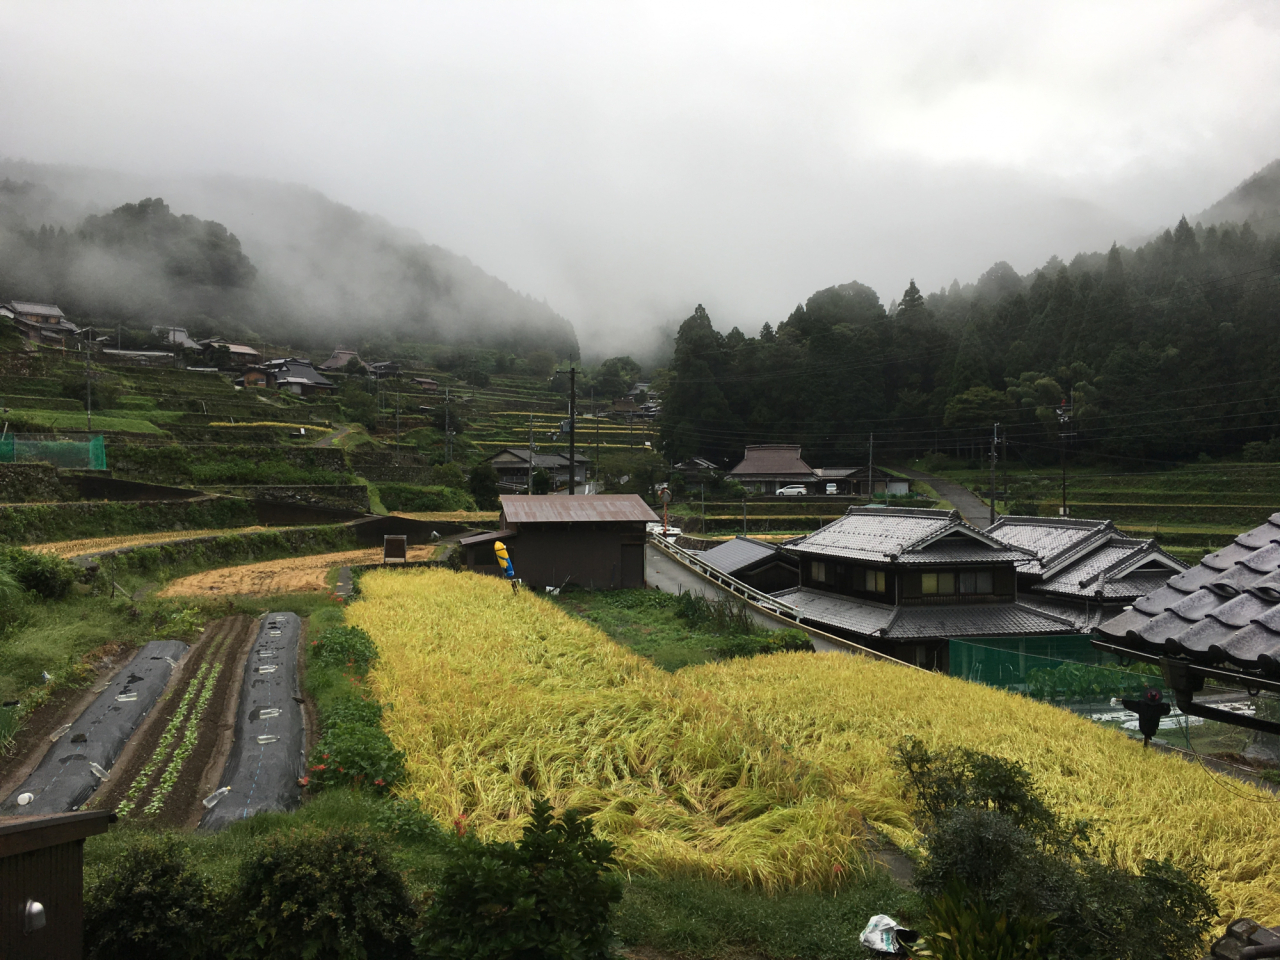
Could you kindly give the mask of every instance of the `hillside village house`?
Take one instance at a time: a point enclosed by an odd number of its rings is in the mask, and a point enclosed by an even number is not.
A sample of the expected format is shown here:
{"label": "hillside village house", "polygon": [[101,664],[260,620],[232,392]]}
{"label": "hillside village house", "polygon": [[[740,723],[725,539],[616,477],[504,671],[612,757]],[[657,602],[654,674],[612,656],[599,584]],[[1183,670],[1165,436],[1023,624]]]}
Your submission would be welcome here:
{"label": "hillside village house", "polygon": [[329,372],[343,372],[350,361],[355,360],[362,367],[364,366],[357,352],[341,347],[337,347],[328,359],[317,365],[318,370]]}
{"label": "hillside village house", "polygon": [[247,367],[261,364],[262,358],[260,353],[248,345],[234,343],[220,337],[198,341],[198,346],[206,355],[221,347],[227,348],[230,358],[231,367]]}
{"label": "hillside village house", "polygon": [[68,320],[57,305],[19,301],[11,301],[0,305],[0,314],[11,319],[21,335],[32,342],[66,347],[68,339],[79,335],[79,328]]}
{"label": "hillside village house", "polygon": [[[498,474],[500,483],[512,489],[524,490],[528,485],[529,471],[529,451],[525,448],[505,447],[480,462],[490,464]],[[542,454],[534,452],[533,457],[533,470],[541,469],[547,472],[554,486],[567,485],[569,478],[569,458],[567,453]],[[581,454],[575,453],[574,479],[576,484],[586,483],[589,459]]]}
{"label": "hillside village house", "polygon": [[438,392],[439,388],[439,383],[435,380],[431,378],[419,377],[415,377],[410,381],[422,388],[425,392],[432,393]]}
{"label": "hillside village house", "polygon": [[772,593],[793,588],[799,583],[799,566],[796,558],[782,550],[779,545],[743,536],[738,536],[699,554],[701,560],[723,573],[764,593]]}
{"label": "hillside village house", "polygon": [[263,372],[274,378],[274,383],[277,389],[284,390],[303,396],[334,393],[335,388],[334,384],[322,376],[308,360],[296,358],[270,360],[263,367]]}
{"label": "hillside village house", "polygon": [[646,524],[659,522],[657,517],[639,496],[626,494],[575,497],[557,496],[502,495],[499,530],[464,538],[459,542],[468,568],[477,572],[499,574],[493,543],[500,540],[507,547],[516,576],[538,592],[572,583],[590,589],[641,588],[645,586],[645,554]]}
{"label": "hillside village house", "polygon": [[958,511],[893,507],[852,507],[839,519],[812,534],[781,546],[799,561],[799,586],[772,594],[795,608],[804,621],[901,660],[945,672],[951,668],[949,640],[966,638],[990,640],[1076,634],[1072,619],[1045,612],[1020,600],[1017,567],[1035,557],[1029,549],[1011,546],[963,522]]}
{"label": "hillside village house", "polygon": [[199,350],[199,344],[188,336],[186,327],[161,325],[152,325],[151,330],[152,336],[157,337],[166,344],[184,349]]}
{"label": "hillside village house", "polygon": [[1005,516],[986,529],[986,534],[1009,546],[1029,551],[1032,555],[1016,563],[1022,604],[1071,621],[1078,632],[1086,633],[1165,583],[1169,578],[1187,569],[1187,565],[1160,549],[1156,541],[1125,537],[1107,520]]}
{"label": "hillside village house", "polygon": [[907,479],[890,474],[878,468],[864,466],[852,468],[812,468],[802,459],[800,445],[776,444],[760,444],[746,446],[743,459],[728,472],[728,476],[740,482],[748,491],[763,494],[775,494],[779,488],[795,484],[803,484],[811,494],[825,494],[829,485],[833,485],[836,494],[869,496],[873,494],[908,495],[911,486]]}

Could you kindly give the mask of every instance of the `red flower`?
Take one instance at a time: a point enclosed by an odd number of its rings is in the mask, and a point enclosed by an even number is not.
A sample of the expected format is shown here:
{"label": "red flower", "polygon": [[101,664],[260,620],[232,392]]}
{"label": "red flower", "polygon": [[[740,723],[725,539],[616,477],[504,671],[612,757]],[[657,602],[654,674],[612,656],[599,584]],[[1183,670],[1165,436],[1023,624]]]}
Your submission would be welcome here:
{"label": "red flower", "polygon": [[313,771],[321,771],[326,769],[326,765],[322,764],[320,765],[316,765],[309,768]]}
{"label": "red flower", "polygon": [[843,872],[843,866],[837,863],[833,867],[833,873],[839,874],[839,873]]}
{"label": "red flower", "polygon": [[343,767],[339,766],[339,772],[345,772]]}
{"label": "red flower", "polygon": [[322,759],[329,759],[330,755],[328,754],[326,754],[322,756]]}
{"label": "red flower", "polygon": [[301,786],[305,787],[309,785],[309,776],[305,776],[299,781]]}
{"label": "red flower", "polygon": [[385,781],[380,778],[375,780],[375,784],[379,786],[383,786],[385,785]]}

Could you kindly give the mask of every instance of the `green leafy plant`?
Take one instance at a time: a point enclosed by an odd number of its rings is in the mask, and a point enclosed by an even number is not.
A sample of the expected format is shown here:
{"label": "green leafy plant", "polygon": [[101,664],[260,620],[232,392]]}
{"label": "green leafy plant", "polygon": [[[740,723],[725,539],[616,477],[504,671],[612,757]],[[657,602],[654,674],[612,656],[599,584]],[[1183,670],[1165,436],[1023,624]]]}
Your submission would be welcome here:
{"label": "green leafy plant", "polygon": [[919,955],[944,960],[1041,960],[1051,938],[1049,919],[1043,918],[1011,917],[980,899],[969,899],[960,883],[952,883],[942,895],[933,899],[929,906],[926,920],[932,931],[925,937],[925,950]]}
{"label": "green leafy plant", "polygon": [[174,838],[144,838],[140,840],[114,861],[104,877],[85,891],[84,938],[88,960],[167,960],[205,955],[205,945],[215,917],[208,882],[188,866],[189,854],[185,845]]}
{"label": "green leafy plant", "polygon": [[317,665],[341,668],[363,675],[377,658],[377,648],[369,634],[361,628],[348,626],[328,628],[312,642],[309,660]]}
{"label": "green leafy plant", "polygon": [[397,749],[380,726],[357,723],[331,723],[326,719],[324,733],[313,750],[307,778],[319,788],[343,785],[361,786],[377,793],[388,793],[405,775],[405,753]]}
{"label": "green leafy plant", "polygon": [[621,879],[613,870],[613,844],[594,836],[591,820],[568,810],[561,819],[555,818],[547,800],[537,799],[520,843],[486,843],[471,835],[460,821],[456,846],[424,918],[424,932],[418,944],[421,956],[443,960],[496,960],[500,958],[544,958],[548,960],[603,960],[609,956],[611,907],[621,899]]}
{"label": "green leafy plant", "polygon": [[792,628],[747,636],[731,636],[722,643],[712,649],[716,656],[723,658],[750,656],[793,651],[813,652],[812,642],[804,631]]}
{"label": "green leafy plant", "polygon": [[80,573],[79,568],[54,554],[40,553],[16,547],[0,548],[0,567],[7,571],[13,582],[24,591],[33,592],[45,600],[58,600],[65,597]]}
{"label": "green leafy plant", "polygon": [[224,941],[225,956],[247,960],[266,958],[337,958],[343,960],[411,958],[416,915],[401,875],[393,868],[381,843],[368,834],[345,829],[329,831],[305,829],[267,837],[243,862],[229,912],[233,920]]}

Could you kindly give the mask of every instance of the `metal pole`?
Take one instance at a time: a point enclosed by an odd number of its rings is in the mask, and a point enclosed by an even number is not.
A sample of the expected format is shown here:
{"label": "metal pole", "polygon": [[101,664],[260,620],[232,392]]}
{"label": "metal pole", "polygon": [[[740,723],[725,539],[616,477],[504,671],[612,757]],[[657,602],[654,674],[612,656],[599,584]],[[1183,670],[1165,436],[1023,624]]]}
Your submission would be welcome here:
{"label": "metal pole", "polygon": [[868,472],[868,494],[869,500],[874,501],[873,462],[874,436],[872,432],[869,437]]}
{"label": "metal pole", "polygon": [[[91,401],[91,375],[90,362],[91,352],[86,343],[85,375],[86,377],[86,403],[87,431],[92,432]],[[89,332],[87,336],[91,334],[92,328],[88,328]]]}
{"label": "metal pole", "polygon": [[[747,534],[747,520],[746,497],[744,496],[742,501],[743,515],[743,534]],[[704,526],[705,524],[705,506],[704,508]]]}
{"label": "metal pole", "polygon": [[451,462],[452,458],[452,432],[450,422],[450,400],[449,387],[446,387],[446,412],[445,423],[446,445],[446,456],[447,462]]}
{"label": "metal pole", "polygon": [[591,387],[591,403],[592,415],[594,420],[595,436],[595,462],[593,472],[594,481],[599,484],[599,420],[598,411],[594,405],[594,386]]}
{"label": "metal pole", "polygon": [[528,463],[527,494],[532,496],[532,482],[534,466],[533,416],[530,412],[529,429],[529,444]]}
{"label": "metal pole", "polygon": [[993,426],[993,432],[991,444],[990,463],[990,489],[989,494],[990,498],[989,521],[989,525],[993,525],[996,521],[996,502],[995,479],[996,447],[996,442],[1000,425],[996,423]]}
{"label": "metal pole", "polygon": [[576,410],[576,370],[571,366],[570,373],[570,381],[571,387],[570,391],[569,424],[569,488],[568,492],[571,497],[576,494],[576,446],[575,442],[576,432],[575,428]]}

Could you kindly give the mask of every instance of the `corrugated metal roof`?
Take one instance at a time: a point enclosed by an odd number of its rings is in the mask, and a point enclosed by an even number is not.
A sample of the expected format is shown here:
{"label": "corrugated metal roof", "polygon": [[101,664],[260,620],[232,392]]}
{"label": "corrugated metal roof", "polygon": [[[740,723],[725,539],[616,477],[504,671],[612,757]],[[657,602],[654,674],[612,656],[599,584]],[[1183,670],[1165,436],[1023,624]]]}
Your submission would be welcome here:
{"label": "corrugated metal roof", "polygon": [[491,531],[460,538],[458,542],[463,546],[494,541],[505,538],[513,538],[518,536],[517,531],[507,529],[496,531]]}
{"label": "corrugated metal roof", "polygon": [[[1000,544],[964,522],[957,511],[910,508],[878,508],[852,507],[840,518],[789,546],[797,552],[869,561],[916,564],[982,562],[1006,562],[1024,558],[1026,554]],[[941,539],[955,534],[954,541]]]}
{"label": "corrugated metal roof", "polygon": [[1184,657],[1208,665],[1227,665],[1260,672],[1271,677],[1280,677],[1280,512],[1266,523],[1237,537],[1230,546],[1206,556],[1200,565],[1170,578],[1165,585],[1134,602],[1132,608],[1098,627],[1103,637],[1122,646],[1151,655]]}
{"label": "corrugated metal roof", "polygon": [[801,458],[801,447],[797,445],[768,444],[770,445],[752,445],[745,448],[744,459],[728,472],[736,476],[775,476],[805,478],[812,478],[814,472]]}
{"label": "corrugated metal roof", "polygon": [[563,497],[528,495],[504,495],[500,497],[504,517],[508,523],[546,523],[623,521],[638,522],[660,522],[658,518],[640,496],[632,494],[616,494]]}
{"label": "corrugated metal roof", "polygon": [[732,574],[762,560],[777,555],[779,551],[776,545],[743,537],[735,537],[734,539],[718,545],[702,553],[700,559],[726,574]]}

